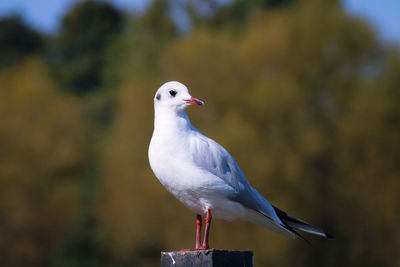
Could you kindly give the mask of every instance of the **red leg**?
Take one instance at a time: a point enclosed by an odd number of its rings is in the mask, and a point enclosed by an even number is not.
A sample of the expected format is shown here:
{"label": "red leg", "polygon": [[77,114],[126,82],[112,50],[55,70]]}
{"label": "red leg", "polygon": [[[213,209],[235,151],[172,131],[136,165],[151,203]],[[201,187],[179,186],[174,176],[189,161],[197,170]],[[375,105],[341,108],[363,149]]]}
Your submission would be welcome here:
{"label": "red leg", "polygon": [[207,211],[207,213],[205,221],[206,223],[205,232],[204,237],[203,244],[202,248],[205,249],[209,249],[209,243],[208,239],[209,237],[209,233],[212,217],[211,212],[208,208]]}
{"label": "red leg", "polygon": [[196,240],[196,244],[195,248],[197,249],[201,249],[201,231],[202,223],[202,219],[201,215],[197,214],[196,225],[197,223]]}

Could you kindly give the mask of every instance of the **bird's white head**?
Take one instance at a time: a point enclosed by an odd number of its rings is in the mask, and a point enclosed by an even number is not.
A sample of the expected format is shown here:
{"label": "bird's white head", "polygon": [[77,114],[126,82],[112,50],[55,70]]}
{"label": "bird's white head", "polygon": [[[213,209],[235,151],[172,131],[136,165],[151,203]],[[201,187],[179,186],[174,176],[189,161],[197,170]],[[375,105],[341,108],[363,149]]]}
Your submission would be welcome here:
{"label": "bird's white head", "polygon": [[186,86],[176,81],[171,81],[162,85],[157,91],[154,98],[154,103],[155,109],[165,109],[173,111],[177,113],[181,112],[190,105],[200,105],[200,106],[204,105],[204,102],[198,99],[191,96]]}

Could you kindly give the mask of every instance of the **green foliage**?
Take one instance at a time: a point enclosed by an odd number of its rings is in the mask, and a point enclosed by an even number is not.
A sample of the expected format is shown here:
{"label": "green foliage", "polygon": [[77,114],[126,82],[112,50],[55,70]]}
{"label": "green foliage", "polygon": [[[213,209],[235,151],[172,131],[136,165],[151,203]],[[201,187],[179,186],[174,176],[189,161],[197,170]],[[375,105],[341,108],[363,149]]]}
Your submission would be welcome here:
{"label": "green foliage", "polygon": [[68,228],[75,224],[79,213],[79,198],[81,187],[80,178],[85,167],[86,157],[86,121],[82,117],[80,103],[68,96],[61,96],[55,89],[47,74],[46,66],[39,60],[33,59],[19,66],[9,70],[5,70],[0,73],[0,82],[2,86],[0,93],[0,140],[1,144],[0,165],[0,193],[1,197],[0,206],[1,219],[0,238],[0,248],[3,254],[2,259],[2,265],[10,266],[43,265],[53,246],[59,242],[62,236],[68,234]]}
{"label": "green foliage", "polygon": [[66,15],[62,22],[60,35],[56,38],[53,49],[49,55],[49,59],[54,69],[54,73],[56,80],[60,82],[63,87],[79,95],[84,95],[97,90],[101,87],[104,81],[102,76],[104,71],[106,59],[107,51],[115,37],[121,32],[123,24],[123,14],[108,3],[95,1],[84,1],[78,5]]}
{"label": "green foliage", "polygon": [[296,0],[239,0],[237,1],[233,1],[231,5],[222,6],[211,18],[209,22],[213,27],[226,26],[232,26],[237,27],[246,22],[253,12],[260,10],[265,10],[272,9],[280,7],[290,6],[297,2]]}
{"label": "green foliage", "polygon": [[170,17],[170,12],[169,8],[170,6],[167,0],[155,0],[149,8],[145,13],[140,19],[140,28],[142,31],[146,31],[151,34],[152,33],[156,35],[159,40],[168,39],[176,35],[176,28]]}
{"label": "green foliage", "polygon": [[32,29],[28,26],[23,23],[20,17],[15,16],[13,17],[8,17],[0,19],[0,68],[10,67],[12,65],[20,62],[28,56],[42,52],[44,48],[44,42],[43,37],[37,32]]}
{"label": "green foliage", "polygon": [[[223,23],[215,24],[206,19],[184,36],[180,35],[171,19],[171,1],[156,1],[140,16],[132,16],[128,20],[110,19],[110,26],[96,22],[110,6],[97,2],[83,2],[66,15],[61,33],[56,37],[58,62],[47,65],[39,58],[30,58],[0,72],[0,195],[0,241],[2,264],[10,266],[155,266],[159,264],[159,251],[180,249],[194,246],[195,215],[176,200],[160,185],[148,166],[147,149],[153,126],[153,94],[164,81],[177,80],[187,84],[193,96],[205,100],[206,107],[188,109],[189,116],[197,128],[223,145],[233,154],[251,183],[275,205],[324,228],[335,236],[334,240],[312,239],[313,249],[298,240],[291,240],[245,222],[215,221],[211,232],[211,245],[217,248],[255,250],[255,266],[378,266],[399,265],[400,238],[398,205],[400,132],[399,85],[400,49],[380,44],[369,25],[344,13],[337,1],[237,1],[214,12]],[[86,90],[73,79],[94,72],[99,82],[94,89]],[[239,20],[235,14],[223,11],[247,4],[249,12]],[[82,94],[97,91],[88,97],[77,98],[67,92]],[[54,66],[57,70],[53,77],[48,74]]]}

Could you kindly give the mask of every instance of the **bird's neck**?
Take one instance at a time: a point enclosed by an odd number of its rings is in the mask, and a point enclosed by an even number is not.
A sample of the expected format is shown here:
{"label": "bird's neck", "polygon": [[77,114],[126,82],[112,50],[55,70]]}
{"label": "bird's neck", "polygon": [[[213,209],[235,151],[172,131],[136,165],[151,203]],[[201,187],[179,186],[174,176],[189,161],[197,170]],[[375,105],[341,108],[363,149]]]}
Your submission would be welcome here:
{"label": "bird's neck", "polygon": [[189,130],[193,128],[189,119],[187,115],[184,111],[176,112],[167,111],[163,110],[156,110],[155,114],[154,129],[156,131],[163,131],[164,133],[169,132],[175,132],[175,131],[179,132]]}

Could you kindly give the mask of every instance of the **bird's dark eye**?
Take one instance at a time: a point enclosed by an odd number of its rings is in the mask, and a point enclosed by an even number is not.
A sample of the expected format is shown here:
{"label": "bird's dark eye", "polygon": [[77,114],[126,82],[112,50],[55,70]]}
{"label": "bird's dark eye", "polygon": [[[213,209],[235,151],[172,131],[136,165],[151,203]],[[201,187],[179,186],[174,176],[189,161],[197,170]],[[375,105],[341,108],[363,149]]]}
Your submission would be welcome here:
{"label": "bird's dark eye", "polygon": [[174,97],[177,93],[176,91],[172,90],[171,91],[170,89],[169,94]]}

